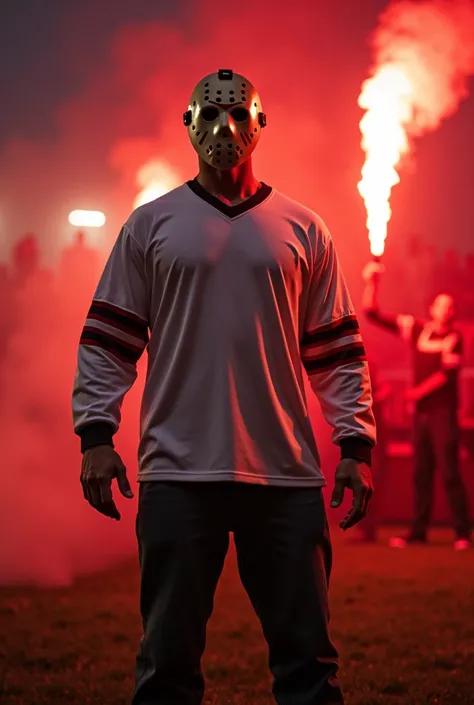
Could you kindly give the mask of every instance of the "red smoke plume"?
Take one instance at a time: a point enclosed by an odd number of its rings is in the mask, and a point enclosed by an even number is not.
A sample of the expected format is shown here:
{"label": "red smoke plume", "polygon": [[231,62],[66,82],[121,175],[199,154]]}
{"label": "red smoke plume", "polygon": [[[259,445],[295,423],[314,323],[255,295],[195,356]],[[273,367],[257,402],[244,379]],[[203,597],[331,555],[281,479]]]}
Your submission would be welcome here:
{"label": "red smoke plume", "polygon": [[468,78],[474,74],[474,3],[470,0],[428,0],[421,2],[402,0],[391,4],[381,16],[379,25],[373,37],[376,68],[387,64],[396,65],[405,72],[413,87],[410,103],[412,110],[407,126],[410,135],[416,137],[438,128],[442,120],[451,117],[468,94]]}
{"label": "red smoke plume", "polygon": [[195,175],[196,161],[182,123],[182,114],[194,85],[204,74],[228,66],[250,76],[261,94],[271,127],[266,132],[256,155],[256,163],[263,175],[271,173],[273,183],[309,203],[315,201],[315,189],[325,192],[328,172],[336,155],[330,141],[331,121],[326,117],[334,93],[327,67],[336,72],[344,70],[345,26],[340,23],[338,12],[305,0],[290,11],[269,15],[267,5],[255,3],[250,14],[236,13],[233,7],[216,9],[212,3],[190,4],[189,11],[180,18],[180,26],[158,22],[128,25],[116,33],[105,61],[95,67],[85,88],[56,112],[57,138],[34,146],[23,140],[13,140],[0,154],[0,192],[8,207],[3,211],[4,233],[38,229],[49,258],[61,249],[61,227],[71,210],[79,208],[104,211],[111,225],[109,236],[113,238],[120,223],[129,214],[138,190],[136,180],[138,170],[150,159],[165,159],[186,179]]}
{"label": "red smoke plume", "polygon": [[399,164],[402,156],[410,151],[410,139],[437,129],[442,121],[455,113],[460,103],[468,94],[468,77],[474,74],[474,4],[469,0],[429,0],[422,2],[400,0],[391,4],[381,16],[372,40],[374,55],[374,65],[371,78],[364,82],[358,104],[367,111],[360,124],[363,137],[362,146],[366,153],[359,189],[366,205],[368,217],[367,223],[373,254],[378,255],[383,253],[387,224],[391,214],[389,203],[391,188],[399,182]]}
{"label": "red smoke plume", "polygon": [[[56,261],[54,277],[33,281],[15,293],[4,328],[9,336],[0,353],[0,425],[2,437],[2,491],[0,495],[0,581],[68,582],[81,572],[103,567],[108,561],[134,550],[133,521],[136,503],[118,499],[125,518],[120,525],[94,513],[82,498],[79,482],[80,457],[77,440],[71,433],[70,402],[77,343],[101,263],[93,263],[91,252],[80,258],[76,249],[67,266],[57,262],[71,231],[64,229],[69,211],[76,209],[102,210],[108,217],[105,236],[109,247],[138,194],[137,173],[148,161],[163,160],[171,165],[182,180],[195,176],[196,160],[180,118],[194,85],[205,73],[228,67],[248,75],[259,89],[269,122],[255,155],[256,174],[321,213],[332,229],[342,258],[353,264],[355,278],[364,260],[365,235],[354,184],[360,159],[355,101],[367,58],[357,52],[382,2],[317,3],[307,0],[279,10],[259,2],[239,13],[231,6],[216,7],[214,3],[191,3],[177,24],[152,23],[128,25],[116,34],[104,63],[96,66],[84,90],[57,112],[57,138],[37,144],[15,139],[0,152],[0,172],[2,256],[7,256],[18,233],[37,230],[48,262]],[[127,398],[118,445],[135,488],[135,453],[138,433],[137,410],[141,387],[138,383]],[[327,429],[316,422],[320,446],[329,447]],[[2,294],[11,289],[0,271]],[[330,477],[334,462],[327,462],[326,471]]]}
{"label": "red smoke plume", "polygon": [[[5,325],[7,342],[0,356],[0,425],[2,436],[3,487],[0,496],[0,532],[4,538],[0,548],[0,582],[66,583],[83,571],[98,569],[117,556],[133,552],[135,544],[133,525],[136,503],[117,498],[124,520],[118,524],[98,515],[84,502],[79,482],[80,458],[77,439],[72,432],[70,402],[78,339],[103,259],[93,262],[92,252],[67,251],[64,263],[64,248],[71,235],[66,216],[74,209],[100,210],[107,214],[106,237],[110,245],[143,185],[136,181],[143,166],[154,161],[170,163],[182,181],[196,173],[196,159],[181,120],[194,84],[204,74],[226,66],[249,74],[260,90],[272,123],[255,158],[281,187],[310,203],[318,170],[308,163],[308,153],[324,150],[326,142],[318,117],[318,95],[324,91],[325,76],[308,63],[302,46],[314,43],[314,32],[307,26],[305,11],[311,11],[323,39],[329,31],[327,14],[315,11],[309,2],[279,25],[272,15],[272,33],[268,32],[268,12],[253,7],[251,22],[246,14],[220,11],[218,19],[210,5],[200,6],[198,19],[189,17],[189,26],[178,27],[158,22],[124,27],[114,39],[105,65],[97,67],[84,91],[57,112],[58,138],[51,142],[33,145],[23,140],[12,141],[0,154],[0,192],[9,199],[4,213],[3,234],[37,229],[47,264],[54,264],[54,274],[36,271],[29,282],[11,284],[11,272],[0,293],[11,296],[12,321]],[[126,399],[123,424],[117,443],[135,488],[138,401],[141,387],[139,382]],[[13,236],[4,240],[3,255],[9,255]],[[282,56],[282,47],[292,55],[291,67]],[[289,122],[298,104],[298,127]],[[306,80],[313,90],[303,95],[301,87]],[[228,40],[245,37],[246,52],[241,41]],[[286,167],[288,163],[295,165],[290,174]]]}
{"label": "red smoke plume", "polygon": [[[129,508],[121,525],[113,524],[92,511],[81,497],[79,478],[80,462],[77,440],[71,432],[70,398],[74,373],[78,335],[102,265],[101,259],[79,241],[72,249],[65,251],[54,275],[34,261],[28,266],[27,247],[31,251],[34,241],[30,238],[22,249],[16,248],[17,260],[8,280],[2,279],[2,300],[8,304],[9,318],[2,316],[2,334],[8,338],[1,351],[0,366],[0,410],[2,481],[0,497],[0,583],[23,582],[67,584],[79,573],[101,568],[117,556],[133,550],[133,507]],[[133,472],[132,456],[128,453],[128,439],[133,440],[135,434],[130,433],[130,423],[126,423],[122,448]],[[136,406],[137,388],[129,401]]]}

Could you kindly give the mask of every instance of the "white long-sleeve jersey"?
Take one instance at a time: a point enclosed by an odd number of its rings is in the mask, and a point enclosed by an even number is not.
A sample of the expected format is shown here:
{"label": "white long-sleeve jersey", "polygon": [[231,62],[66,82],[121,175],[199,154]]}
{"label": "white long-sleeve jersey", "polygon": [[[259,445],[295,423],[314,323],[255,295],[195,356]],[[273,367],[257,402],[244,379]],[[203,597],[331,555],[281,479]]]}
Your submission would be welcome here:
{"label": "white long-sleeve jersey", "polygon": [[74,431],[81,437],[83,450],[102,443],[113,444],[112,437],[119,427],[121,402],[136,378],[136,363],[147,348],[148,366],[140,417],[139,480],[237,481],[286,486],[317,486],[325,483],[308,411],[304,382],[305,368],[326,418],[334,429],[333,440],[342,448],[342,456],[369,461],[375,434],[368,366],[357,320],[330,235],[321,219],[313,212],[263,184],[257,194],[237,206],[228,206],[207,192],[194,180],[137,209],[124,225],[110,255],[93,300],[81,338],[73,397]]}

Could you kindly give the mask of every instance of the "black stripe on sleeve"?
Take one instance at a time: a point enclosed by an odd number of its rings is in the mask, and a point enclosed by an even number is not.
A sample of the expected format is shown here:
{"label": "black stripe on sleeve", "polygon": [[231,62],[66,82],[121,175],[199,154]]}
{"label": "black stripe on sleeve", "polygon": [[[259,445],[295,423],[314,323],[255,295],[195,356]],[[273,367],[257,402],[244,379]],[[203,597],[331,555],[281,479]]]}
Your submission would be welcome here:
{"label": "black stripe on sleeve", "polygon": [[366,360],[366,353],[363,343],[357,343],[347,348],[332,352],[326,355],[322,355],[316,358],[304,360],[304,367],[308,373],[315,373],[320,372],[355,361],[362,361]]}
{"label": "black stripe on sleeve", "polygon": [[135,365],[140,357],[143,351],[135,348],[129,347],[125,344],[99,331],[88,328],[83,331],[80,340],[80,344],[85,345],[90,345],[99,347],[111,353],[124,362]]}
{"label": "black stripe on sleeve", "polygon": [[133,314],[105,302],[97,301],[93,301],[89,311],[90,315],[95,316],[107,323],[111,325],[118,324],[123,329],[127,331],[132,335],[138,337],[148,343],[148,326],[146,322]]}
{"label": "black stripe on sleeve", "polygon": [[303,336],[302,345],[305,346],[313,345],[317,343],[326,343],[344,336],[358,334],[360,331],[357,319],[353,318],[347,318],[327,329],[317,329],[307,333]]}

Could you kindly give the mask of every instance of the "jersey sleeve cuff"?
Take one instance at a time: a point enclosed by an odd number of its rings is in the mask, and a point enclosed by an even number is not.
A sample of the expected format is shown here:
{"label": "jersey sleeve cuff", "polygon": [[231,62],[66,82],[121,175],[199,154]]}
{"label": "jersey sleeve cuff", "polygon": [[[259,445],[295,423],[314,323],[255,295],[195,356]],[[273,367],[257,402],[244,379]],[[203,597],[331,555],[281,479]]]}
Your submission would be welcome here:
{"label": "jersey sleeve cuff", "polygon": [[106,422],[94,422],[84,427],[79,433],[81,441],[81,453],[83,453],[87,450],[96,446],[103,445],[110,445],[113,449],[114,445],[112,438],[114,434],[114,427],[110,424]]}
{"label": "jersey sleeve cuff", "polygon": [[364,438],[355,436],[341,439],[340,443],[341,449],[341,459],[351,458],[365,463],[371,466],[371,456],[372,446],[371,442]]}

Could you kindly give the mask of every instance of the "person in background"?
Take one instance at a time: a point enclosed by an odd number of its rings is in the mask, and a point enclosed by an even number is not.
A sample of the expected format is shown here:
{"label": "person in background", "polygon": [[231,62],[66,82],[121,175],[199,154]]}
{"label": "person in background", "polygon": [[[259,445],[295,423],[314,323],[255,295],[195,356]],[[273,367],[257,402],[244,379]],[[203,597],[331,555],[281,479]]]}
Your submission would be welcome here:
{"label": "person in background", "polygon": [[436,465],[441,472],[450,506],[455,536],[455,550],[464,550],[471,547],[471,527],[468,510],[466,490],[460,475],[458,405],[458,380],[462,359],[463,336],[455,326],[455,300],[451,295],[444,293],[438,294],[430,306],[430,321],[420,321],[409,315],[388,315],[380,312],[378,296],[380,277],[384,270],[380,263],[370,262],[362,272],[365,285],[363,299],[363,308],[370,321],[401,336],[413,349],[414,385],[406,392],[406,399],[414,404],[414,515],[411,529],[405,537],[393,537],[390,544],[395,548],[403,548],[410,544],[425,543],[431,516],[434,484],[434,473]]}
{"label": "person in background", "polygon": [[473,284],[474,280],[474,253],[470,252],[466,255],[463,266],[460,283],[463,294],[463,316],[467,319],[474,320],[474,288]]}
{"label": "person in background", "polygon": [[[84,313],[88,308],[103,267],[103,260],[99,251],[88,244],[86,232],[82,231],[77,231],[71,244],[63,249],[57,268],[57,285],[60,292],[63,305],[69,312],[69,319],[72,325],[76,326],[78,315],[82,321]],[[67,296],[62,292],[70,292]]]}
{"label": "person in background", "polygon": [[11,255],[11,264],[10,283],[13,299],[11,306],[16,309],[15,316],[16,320],[15,329],[23,325],[24,314],[22,312],[22,307],[26,310],[31,309],[31,301],[35,301],[36,307],[49,308],[52,304],[55,278],[52,269],[43,262],[43,255],[38,238],[35,233],[27,233],[14,244]]}
{"label": "person in background", "polygon": [[41,263],[41,253],[37,236],[33,233],[27,233],[17,241],[12,249],[12,278],[16,287],[20,287],[31,280],[37,278],[39,273],[44,273]]}

